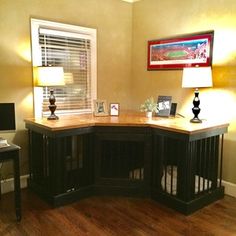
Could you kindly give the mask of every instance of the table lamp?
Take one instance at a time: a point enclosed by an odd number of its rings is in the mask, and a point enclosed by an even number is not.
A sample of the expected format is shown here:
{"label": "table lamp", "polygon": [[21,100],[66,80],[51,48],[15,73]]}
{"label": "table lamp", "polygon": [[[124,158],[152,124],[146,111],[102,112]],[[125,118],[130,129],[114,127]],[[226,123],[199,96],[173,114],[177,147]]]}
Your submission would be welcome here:
{"label": "table lamp", "polygon": [[[41,67],[37,67],[37,71],[36,86],[47,87],[60,86],[65,85],[64,78],[64,74],[63,67],[45,66],[39,66]],[[54,95],[54,91],[53,88],[50,88],[49,103],[51,104],[48,106],[50,111],[51,111],[51,115],[46,119],[51,120],[56,120],[60,118],[54,114],[57,106],[55,104],[56,100]]]}
{"label": "table lamp", "polygon": [[212,87],[212,76],[211,67],[188,67],[190,68],[185,68],[183,69],[182,86],[184,88],[195,88],[195,96],[193,100],[193,104],[194,106],[192,109],[194,116],[190,121],[190,122],[195,123],[200,123],[203,121],[198,118],[200,111],[199,105],[200,105],[199,93],[198,88],[203,87]]}

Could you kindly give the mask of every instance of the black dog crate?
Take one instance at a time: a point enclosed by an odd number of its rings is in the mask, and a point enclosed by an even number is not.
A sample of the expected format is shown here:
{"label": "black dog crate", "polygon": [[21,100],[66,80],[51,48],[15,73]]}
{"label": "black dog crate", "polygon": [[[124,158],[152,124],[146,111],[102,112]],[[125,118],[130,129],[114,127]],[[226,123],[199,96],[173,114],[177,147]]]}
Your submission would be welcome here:
{"label": "black dog crate", "polygon": [[221,184],[222,176],[222,163],[223,141],[223,135],[219,135],[212,133],[203,138],[200,134],[192,136],[183,134],[176,136],[174,134],[163,130],[159,136],[160,131],[156,132],[154,130],[153,142],[154,146],[153,163],[152,196],[155,199],[185,214],[189,214],[198,209],[224,196],[224,188]]}

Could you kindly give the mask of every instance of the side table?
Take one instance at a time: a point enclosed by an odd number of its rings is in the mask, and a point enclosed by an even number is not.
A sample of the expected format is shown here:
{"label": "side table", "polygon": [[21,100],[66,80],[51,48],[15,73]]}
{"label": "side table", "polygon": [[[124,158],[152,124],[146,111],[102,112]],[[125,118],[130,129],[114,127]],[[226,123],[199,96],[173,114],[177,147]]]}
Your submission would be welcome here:
{"label": "side table", "polygon": [[21,148],[18,146],[14,144],[10,144],[10,146],[8,147],[0,148],[0,162],[10,161],[11,160],[13,161],[14,175],[14,187],[15,201],[15,205],[16,217],[17,221],[20,221],[21,219],[21,196],[20,181],[20,177],[19,158],[19,152]]}

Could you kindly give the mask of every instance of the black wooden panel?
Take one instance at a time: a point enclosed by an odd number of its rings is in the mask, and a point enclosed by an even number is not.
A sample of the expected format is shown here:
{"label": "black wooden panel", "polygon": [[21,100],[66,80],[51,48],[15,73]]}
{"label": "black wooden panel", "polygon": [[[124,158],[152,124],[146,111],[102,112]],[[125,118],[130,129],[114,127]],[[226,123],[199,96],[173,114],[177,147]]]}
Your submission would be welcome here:
{"label": "black wooden panel", "polygon": [[30,184],[37,190],[41,192],[48,199],[52,199],[57,195],[78,190],[79,189],[89,186],[93,184],[93,176],[94,168],[92,159],[93,155],[91,147],[92,143],[91,133],[85,134],[53,138],[37,132],[31,131],[29,132],[30,142]]}
{"label": "black wooden panel", "polygon": [[151,150],[151,134],[150,129],[148,129],[137,127],[96,127],[95,140],[95,151],[96,155],[95,164],[95,173],[96,171],[95,180],[96,186],[102,187],[102,185],[108,186],[108,185],[112,186],[123,187],[123,194],[126,191],[128,186],[131,188],[139,185],[140,188],[144,188],[150,185],[150,178],[151,172],[150,168]]}

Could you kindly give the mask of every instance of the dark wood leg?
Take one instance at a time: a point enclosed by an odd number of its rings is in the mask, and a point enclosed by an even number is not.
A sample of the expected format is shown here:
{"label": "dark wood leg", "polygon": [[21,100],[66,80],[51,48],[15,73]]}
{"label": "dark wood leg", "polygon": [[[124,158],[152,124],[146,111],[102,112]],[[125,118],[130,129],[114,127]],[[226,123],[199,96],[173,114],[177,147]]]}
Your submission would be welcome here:
{"label": "dark wood leg", "polygon": [[14,183],[15,201],[15,205],[16,217],[17,221],[20,221],[21,219],[21,196],[20,181],[19,164],[19,156],[18,158],[19,152],[17,152],[19,151],[15,152],[14,161]]}
{"label": "dark wood leg", "polygon": [[2,193],[1,188],[1,174],[0,177],[0,200],[1,198],[1,191]]}

